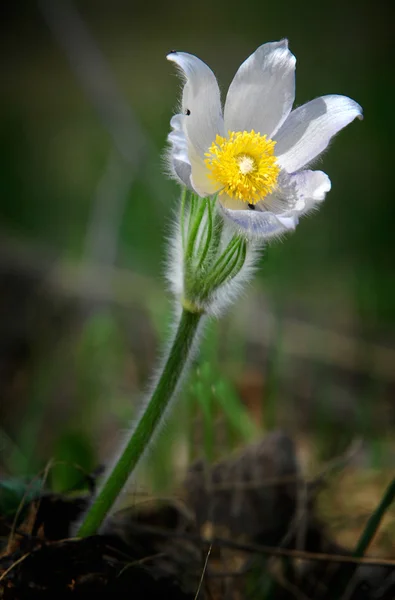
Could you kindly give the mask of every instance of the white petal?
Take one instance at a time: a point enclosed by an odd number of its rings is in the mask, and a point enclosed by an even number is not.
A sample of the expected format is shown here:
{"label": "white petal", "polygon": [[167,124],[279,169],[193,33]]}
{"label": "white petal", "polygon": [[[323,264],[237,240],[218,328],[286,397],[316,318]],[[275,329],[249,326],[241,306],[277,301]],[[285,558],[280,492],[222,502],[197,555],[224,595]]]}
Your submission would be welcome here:
{"label": "white petal", "polygon": [[239,199],[230,197],[229,195],[224,193],[225,194],[220,194],[218,198],[222,206],[228,209],[237,210],[249,210],[248,205],[247,203]]}
{"label": "white petal", "polygon": [[327,174],[321,171],[304,170],[292,175],[292,179],[294,180],[299,198],[299,202],[305,202],[301,213],[305,213],[314,207],[317,203],[321,203],[326,198],[326,193],[330,191],[331,187],[331,182]]}
{"label": "white petal", "polygon": [[327,95],[309,102],[293,111],[274,137],[276,141],[275,153],[281,166],[289,172],[293,172],[305,166],[318,156],[328,145],[332,137],[357,117],[362,118],[362,109],[357,103],[348,97],[336,95]]}
{"label": "white petal", "polygon": [[186,116],[178,114],[171,119],[170,124],[173,130],[169,134],[167,139],[171,146],[168,155],[171,171],[180,182],[189,187],[191,187],[190,179],[191,171],[191,164],[188,155],[188,143],[183,128],[183,123]]}
{"label": "white petal", "polygon": [[240,66],[231,84],[227,95],[224,113],[225,129],[233,131],[256,131],[271,138],[288,116],[292,108],[295,92],[295,67],[296,59],[288,49],[287,39],[262,45]]}
{"label": "white petal", "polygon": [[293,215],[284,217],[267,211],[251,210],[234,210],[228,209],[219,204],[219,208],[223,214],[232,224],[238,228],[240,233],[250,237],[265,239],[277,237],[290,230],[294,230],[298,222],[297,216]]}
{"label": "white petal", "polygon": [[208,177],[209,172],[202,158],[196,154],[195,150],[190,145],[188,152],[192,168],[190,183],[192,187],[199,196],[205,197],[218,191],[218,187]]}
{"label": "white petal", "polygon": [[196,152],[202,157],[214,141],[217,134],[223,135],[224,131],[219,89],[217,81],[212,71],[204,62],[192,55],[180,52],[172,52],[166,57],[173,62],[182,70],[186,80],[183,91],[182,106],[182,112],[186,115],[185,128],[188,137]]}
{"label": "white petal", "polygon": [[331,188],[331,183],[329,178],[324,172],[320,171],[305,170],[291,175],[283,171],[280,174],[277,189],[263,200],[257,204],[257,209],[270,211],[277,215],[288,216],[295,213],[300,214],[305,213],[324,199],[326,194]]}

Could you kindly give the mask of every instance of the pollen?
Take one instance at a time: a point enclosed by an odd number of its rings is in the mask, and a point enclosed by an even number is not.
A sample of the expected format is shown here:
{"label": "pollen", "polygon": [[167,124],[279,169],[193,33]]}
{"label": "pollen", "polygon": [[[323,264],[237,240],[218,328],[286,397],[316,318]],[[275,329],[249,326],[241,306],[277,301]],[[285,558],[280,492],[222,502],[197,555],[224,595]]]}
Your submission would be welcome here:
{"label": "pollen", "polygon": [[209,171],[208,176],[212,182],[216,184],[220,194],[227,194],[233,198],[238,199],[250,204],[256,204],[275,189],[280,169],[274,154],[275,141],[268,139],[266,135],[261,135],[253,131],[249,132],[229,132],[229,137],[225,138],[218,135],[206,154],[205,163]]}

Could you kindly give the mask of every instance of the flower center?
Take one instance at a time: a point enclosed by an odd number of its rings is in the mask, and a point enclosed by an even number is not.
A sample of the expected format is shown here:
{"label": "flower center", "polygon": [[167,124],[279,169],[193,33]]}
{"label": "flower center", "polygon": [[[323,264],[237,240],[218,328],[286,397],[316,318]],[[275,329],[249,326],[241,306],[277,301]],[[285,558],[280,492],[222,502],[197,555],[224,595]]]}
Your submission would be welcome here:
{"label": "flower center", "polygon": [[273,191],[277,183],[280,168],[274,155],[275,141],[252,131],[250,132],[229,132],[229,137],[225,138],[218,135],[206,154],[205,162],[209,172],[208,177],[218,185],[219,194],[225,194],[251,204],[255,204]]}
{"label": "flower center", "polygon": [[246,175],[250,173],[256,169],[256,166],[254,161],[252,157],[250,156],[243,155],[238,158],[238,163],[239,169],[242,175]]}

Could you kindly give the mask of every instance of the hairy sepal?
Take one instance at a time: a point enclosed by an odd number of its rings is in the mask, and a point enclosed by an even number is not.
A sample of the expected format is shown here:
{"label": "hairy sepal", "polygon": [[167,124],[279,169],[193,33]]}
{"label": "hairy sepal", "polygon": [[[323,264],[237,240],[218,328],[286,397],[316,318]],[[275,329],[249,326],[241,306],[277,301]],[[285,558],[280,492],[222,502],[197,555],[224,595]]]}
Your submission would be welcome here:
{"label": "hairy sepal", "polygon": [[190,310],[219,316],[224,309],[231,304],[239,294],[244,284],[250,279],[258,254],[257,245],[231,230],[217,209],[217,196],[202,198],[184,188],[182,194],[179,215],[174,231],[174,237],[171,241],[171,250],[168,262],[168,278],[172,285],[172,289],[179,300],[181,305]]}

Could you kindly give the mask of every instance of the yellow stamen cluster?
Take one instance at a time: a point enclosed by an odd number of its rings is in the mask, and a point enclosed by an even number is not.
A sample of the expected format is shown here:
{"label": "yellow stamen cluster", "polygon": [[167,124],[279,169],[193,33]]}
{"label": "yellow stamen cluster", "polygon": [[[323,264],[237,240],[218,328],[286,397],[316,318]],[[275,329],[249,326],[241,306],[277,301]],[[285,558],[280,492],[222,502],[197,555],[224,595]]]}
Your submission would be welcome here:
{"label": "yellow stamen cluster", "polygon": [[220,194],[226,193],[230,196],[251,204],[255,204],[273,191],[276,185],[280,169],[274,154],[275,141],[252,131],[250,132],[229,132],[229,137],[225,138],[218,135],[206,154],[205,163],[210,172],[208,176],[218,187]]}

